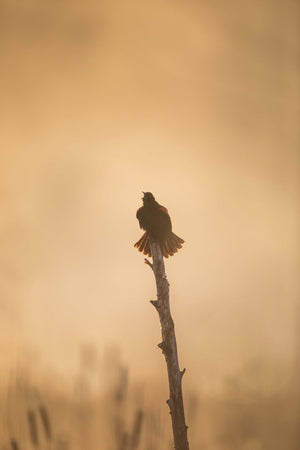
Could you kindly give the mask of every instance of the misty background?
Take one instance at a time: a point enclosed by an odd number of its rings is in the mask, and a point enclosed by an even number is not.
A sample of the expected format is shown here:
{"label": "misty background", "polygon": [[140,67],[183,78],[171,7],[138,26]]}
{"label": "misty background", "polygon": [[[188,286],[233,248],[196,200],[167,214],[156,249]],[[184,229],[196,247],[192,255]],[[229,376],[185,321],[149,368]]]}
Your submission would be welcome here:
{"label": "misty background", "polygon": [[156,346],[160,339],[159,319],[148,301],[156,297],[154,278],[133,245],[142,236],[134,213],[141,204],[142,191],[151,191],[159,202],[170,210],[174,232],[186,240],[183,249],[166,263],[181,366],[187,368],[183,389],[193,386],[207,393],[218,392],[226,381],[254,370],[253,384],[278,392],[298,382],[299,371],[299,60],[299,3],[295,1],[182,1],[156,0],[149,2],[128,1],[2,0],[0,4],[1,99],[0,262],[1,266],[0,301],[0,359],[2,379],[8,378],[12,367],[33,366],[36,371],[64,380],[77,370],[81,345],[93,345],[101,356],[109,346],[118,348],[134,379],[151,378],[166,381],[164,361]]}

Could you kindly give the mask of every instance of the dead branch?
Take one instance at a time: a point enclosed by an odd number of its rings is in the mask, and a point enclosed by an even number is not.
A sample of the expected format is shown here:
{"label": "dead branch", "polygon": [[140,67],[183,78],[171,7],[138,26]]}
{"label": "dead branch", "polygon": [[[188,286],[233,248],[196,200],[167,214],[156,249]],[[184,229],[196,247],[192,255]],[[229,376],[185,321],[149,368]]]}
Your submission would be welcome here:
{"label": "dead branch", "polygon": [[185,369],[180,371],[179,366],[176,339],[173,319],[171,316],[169,301],[169,284],[166,277],[164,262],[160,246],[157,242],[150,240],[151,252],[153,260],[153,265],[147,260],[144,262],[149,265],[154,272],[157,289],[157,300],[152,300],[151,302],[158,312],[161,325],[162,337],[162,342],[158,345],[161,349],[165,357],[167,367],[169,386],[169,398],[167,402],[170,410],[175,448],[177,450],[189,450],[189,444],[187,438],[187,427],[185,423],[184,406],[182,392],[182,379]]}

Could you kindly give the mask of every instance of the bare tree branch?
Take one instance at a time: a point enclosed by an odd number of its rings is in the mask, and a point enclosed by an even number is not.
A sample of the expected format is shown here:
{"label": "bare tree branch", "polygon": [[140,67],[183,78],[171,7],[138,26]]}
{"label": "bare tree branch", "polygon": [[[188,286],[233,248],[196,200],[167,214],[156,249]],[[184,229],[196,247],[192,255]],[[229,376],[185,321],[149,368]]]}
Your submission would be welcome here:
{"label": "bare tree branch", "polygon": [[187,438],[187,427],[185,423],[184,406],[182,392],[182,379],[185,369],[180,371],[179,366],[176,339],[173,320],[171,316],[169,301],[169,284],[166,277],[164,262],[161,251],[160,244],[150,239],[151,252],[153,260],[153,265],[145,258],[145,263],[150,266],[154,273],[157,287],[157,300],[151,300],[151,302],[158,312],[161,325],[162,335],[162,341],[158,346],[162,351],[165,357],[167,367],[169,386],[169,399],[166,401],[169,406],[171,415],[175,449],[178,450],[189,450],[189,444]]}

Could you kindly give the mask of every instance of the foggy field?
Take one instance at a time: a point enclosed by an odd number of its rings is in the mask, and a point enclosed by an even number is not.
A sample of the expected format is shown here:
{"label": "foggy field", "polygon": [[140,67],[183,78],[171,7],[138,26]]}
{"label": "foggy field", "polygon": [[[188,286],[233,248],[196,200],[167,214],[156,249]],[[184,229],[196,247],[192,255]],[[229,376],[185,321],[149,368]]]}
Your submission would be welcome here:
{"label": "foggy field", "polygon": [[[14,449],[10,443],[14,440],[18,445],[17,449],[66,450],[104,449],[109,450],[165,450],[173,448],[171,430],[171,424],[165,399],[167,394],[164,383],[149,380],[130,381],[130,371],[120,358],[119,351],[115,348],[108,349],[100,367],[94,349],[85,349],[77,374],[71,377],[70,383],[61,380],[56,385],[47,378],[43,379],[29,369],[10,372],[9,385],[1,385],[1,450]],[[224,379],[222,389],[209,395],[201,393],[201,388],[196,386],[194,390],[186,390],[185,399],[190,447],[199,450],[261,450],[265,449],[284,450],[295,450],[299,448],[299,422],[300,416],[299,391],[290,384],[269,388],[277,380],[275,370],[271,376],[265,363],[253,360],[236,379]],[[28,417],[29,412],[35,417],[34,430],[30,427]],[[45,411],[48,421],[42,420],[41,409]]]}

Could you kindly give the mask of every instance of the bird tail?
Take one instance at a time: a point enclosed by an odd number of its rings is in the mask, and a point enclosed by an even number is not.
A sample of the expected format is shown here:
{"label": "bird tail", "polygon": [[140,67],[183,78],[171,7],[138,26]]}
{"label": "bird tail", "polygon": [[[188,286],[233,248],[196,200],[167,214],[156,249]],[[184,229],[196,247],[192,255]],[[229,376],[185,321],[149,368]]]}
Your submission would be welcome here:
{"label": "bird tail", "polygon": [[151,257],[151,253],[149,237],[147,230],[142,236],[134,245],[140,252],[147,256]]}
{"label": "bird tail", "polygon": [[171,256],[179,250],[184,242],[184,240],[176,235],[175,233],[171,232],[164,242],[162,243],[161,247],[162,253],[164,257],[168,258],[169,254]]}
{"label": "bird tail", "polygon": [[[172,232],[171,232],[164,242],[161,245],[161,249],[163,256],[167,258],[177,252],[182,246],[184,240],[182,239]],[[143,235],[134,245],[140,252],[147,256],[151,257],[151,251],[149,237],[147,230]]]}

